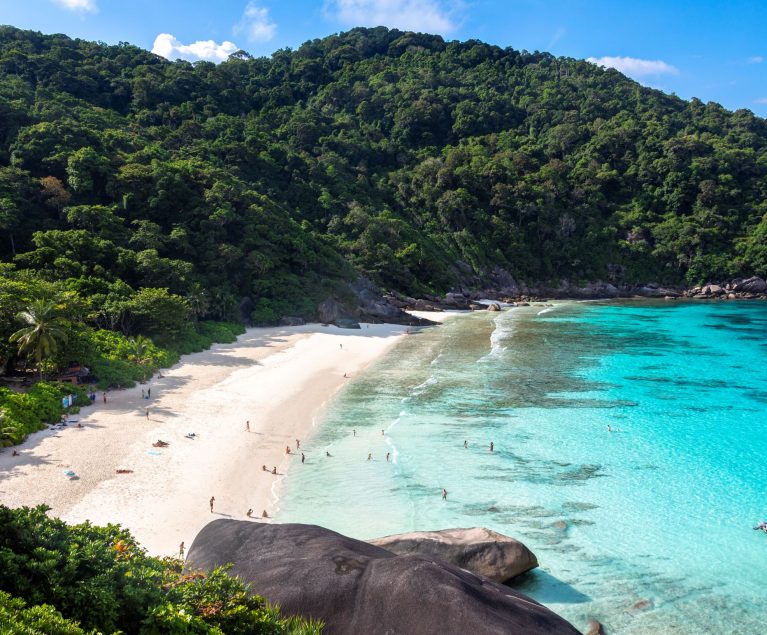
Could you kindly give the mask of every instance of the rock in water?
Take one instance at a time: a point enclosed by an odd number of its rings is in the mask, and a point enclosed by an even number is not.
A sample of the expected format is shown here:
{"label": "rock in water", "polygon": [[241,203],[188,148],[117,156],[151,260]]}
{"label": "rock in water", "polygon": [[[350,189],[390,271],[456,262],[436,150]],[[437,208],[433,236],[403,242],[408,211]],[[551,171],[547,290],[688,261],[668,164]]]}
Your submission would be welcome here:
{"label": "rock in water", "polygon": [[186,568],[207,570],[232,562],[231,573],[252,584],[253,591],[279,605],[285,615],[299,615],[323,620],[326,635],[386,634],[391,635],[463,635],[470,633],[489,635],[579,635],[569,623],[533,600],[504,586],[444,562],[417,555],[397,556],[379,547],[312,525],[288,524],[264,524],[220,518],[206,525],[195,539],[188,553]]}
{"label": "rock in water", "polygon": [[598,620],[594,619],[590,619],[588,623],[587,628],[585,635],[605,635],[605,631],[603,626]]}
{"label": "rock in water", "polygon": [[538,566],[537,558],[524,544],[512,538],[484,528],[472,528],[468,529],[451,529],[429,532],[413,532],[389,536],[370,541],[373,544],[399,555],[409,555],[416,554],[440,559],[498,582],[504,582]]}

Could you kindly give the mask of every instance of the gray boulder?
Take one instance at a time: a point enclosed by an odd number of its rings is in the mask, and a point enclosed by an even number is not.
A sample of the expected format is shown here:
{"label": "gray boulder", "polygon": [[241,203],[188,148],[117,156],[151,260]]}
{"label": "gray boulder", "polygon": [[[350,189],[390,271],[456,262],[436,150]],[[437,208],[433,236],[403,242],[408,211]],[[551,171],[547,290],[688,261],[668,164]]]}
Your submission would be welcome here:
{"label": "gray boulder", "polygon": [[411,555],[416,554],[440,559],[498,582],[505,582],[538,566],[537,558],[524,544],[512,538],[487,529],[474,527],[466,529],[450,529],[428,532],[413,532],[389,536],[370,541],[373,544],[399,555]]}
{"label": "gray boulder", "polygon": [[767,291],[767,282],[761,278],[756,276],[737,282],[734,286],[734,291],[742,293],[763,293]]}
{"label": "gray boulder", "polygon": [[569,623],[533,600],[509,588],[444,562],[423,556],[397,556],[383,549],[316,526],[295,524],[266,524],[220,518],[206,525],[195,539],[188,553],[186,570],[210,570],[217,566],[232,563],[231,573],[252,584],[253,591],[279,605],[284,614],[315,618],[325,622],[325,635],[385,634],[390,635],[463,635],[477,631],[487,635],[579,635]]}
{"label": "gray boulder", "polygon": [[285,316],[280,319],[279,324],[281,326],[300,326],[305,324],[305,320],[303,318],[295,316]]}
{"label": "gray boulder", "polygon": [[350,318],[337,318],[334,323],[337,327],[341,328],[350,329],[361,329],[361,325],[355,320]]}

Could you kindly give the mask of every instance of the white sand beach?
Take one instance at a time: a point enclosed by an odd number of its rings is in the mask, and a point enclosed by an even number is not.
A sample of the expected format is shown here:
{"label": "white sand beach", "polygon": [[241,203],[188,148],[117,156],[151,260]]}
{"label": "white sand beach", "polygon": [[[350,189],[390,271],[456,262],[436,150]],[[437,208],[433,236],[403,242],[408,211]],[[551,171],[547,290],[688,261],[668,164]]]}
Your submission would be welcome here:
{"label": "white sand beach", "polygon": [[[245,519],[249,508],[257,522],[265,509],[271,516],[275,488],[291,462],[302,461],[295,440],[307,440],[326,402],[358,373],[391,348],[408,329],[398,325],[362,325],[362,330],[347,330],[315,324],[297,327],[251,328],[233,344],[216,345],[208,351],[185,356],[180,363],[140,387],[108,392],[106,404],[99,392],[96,404],[85,408],[77,417],[83,426],[37,432],[17,449],[21,455],[13,457],[10,448],[0,453],[0,503],[13,507],[45,503],[52,508],[51,514],[73,523],[89,520],[97,524],[116,523],[126,526],[151,554],[175,555],[182,540],[188,548],[197,532],[210,520],[222,517]],[[421,314],[440,322],[451,314]],[[170,446],[156,449],[151,444],[161,438]],[[142,390],[151,389],[151,399],[142,399]],[[216,497],[213,513],[209,509],[210,496]],[[73,470],[78,477],[70,479],[63,472]],[[193,431],[195,439],[184,437]]]}

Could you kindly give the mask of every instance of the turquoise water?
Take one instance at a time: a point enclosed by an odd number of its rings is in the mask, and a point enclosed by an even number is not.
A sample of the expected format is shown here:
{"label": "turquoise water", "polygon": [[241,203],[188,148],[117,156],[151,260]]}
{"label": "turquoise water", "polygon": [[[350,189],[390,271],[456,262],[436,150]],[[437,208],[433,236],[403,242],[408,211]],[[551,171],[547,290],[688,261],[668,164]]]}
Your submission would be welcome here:
{"label": "turquoise water", "polygon": [[[362,539],[398,532],[480,525],[517,537],[534,550],[542,566],[515,585],[583,629],[591,616],[603,622],[612,634],[764,633],[767,616],[767,535],[751,528],[767,515],[767,302],[715,303],[626,302],[622,303],[569,303],[467,315],[410,336],[370,370],[352,382],[337,399],[306,448],[307,462],[291,467],[280,502],[279,521],[316,523]],[[448,502],[441,501],[441,487],[448,489]]]}

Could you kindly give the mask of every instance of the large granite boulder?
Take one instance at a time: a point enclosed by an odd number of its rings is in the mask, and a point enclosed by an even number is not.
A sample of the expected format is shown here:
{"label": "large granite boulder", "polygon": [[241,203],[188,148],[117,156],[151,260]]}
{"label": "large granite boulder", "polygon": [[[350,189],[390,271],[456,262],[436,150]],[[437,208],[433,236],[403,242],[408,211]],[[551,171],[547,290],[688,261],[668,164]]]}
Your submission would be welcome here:
{"label": "large granite boulder", "polygon": [[509,588],[439,560],[419,555],[398,556],[379,547],[312,525],[288,524],[266,524],[220,518],[206,525],[195,539],[188,553],[186,568],[207,570],[232,562],[231,573],[252,584],[254,592],[279,605],[283,613],[320,619],[324,622],[326,635],[413,635],[464,635],[471,632],[492,635],[579,635],[569,623],[533,600]]}
{"label": "large granite boulder", "polygon": [[767,291],[767,282],[759,277],[753,277],[737,282],[734,286],[734,291],[742,293],[763,293]]}
{"label": "large granite boulder", "polygon": [[484,528],[464,528],[425,532],[412,532],[389,536],[370,541],[373,544],[399,555],[420,555],[440,559],[498,582],[505,582],[538,566],[537,558],[524,544],[512,538]]}

